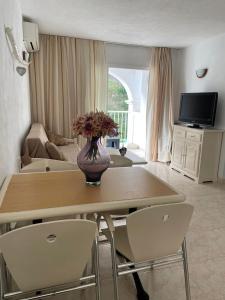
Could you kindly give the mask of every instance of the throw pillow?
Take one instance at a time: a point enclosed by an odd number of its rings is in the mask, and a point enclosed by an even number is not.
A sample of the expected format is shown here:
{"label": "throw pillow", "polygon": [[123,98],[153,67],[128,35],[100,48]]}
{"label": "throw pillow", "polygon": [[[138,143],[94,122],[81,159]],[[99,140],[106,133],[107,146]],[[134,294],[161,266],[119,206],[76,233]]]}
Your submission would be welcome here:
{"label": "throw pillow", "polygon": [[46,148],[46,150],[51,159],[59,160],[63,160],[64,162],[65,158],[63,154],[54,143],[50,142],[46,142],[45,146]]}
{"label": "throw pillow", "polygon": [[69,144],[68,140],[61,135],[57,134],[54,134],[53,132],[46,130],[46,131],[49,141],[53,143],[58,146],[62,146],[67,145]]}

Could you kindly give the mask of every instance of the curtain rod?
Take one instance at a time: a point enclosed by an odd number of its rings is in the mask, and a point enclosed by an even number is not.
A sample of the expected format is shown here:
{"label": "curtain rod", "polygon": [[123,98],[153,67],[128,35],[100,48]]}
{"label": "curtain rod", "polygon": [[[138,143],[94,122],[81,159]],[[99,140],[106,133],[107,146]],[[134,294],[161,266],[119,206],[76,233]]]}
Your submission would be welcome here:
{"label": "curtain rod", "polygon": [[105,44],[118,45],[122,46],[137,47],[147,48],[151,49],[155,47],[172,48],[170,49],[180,50],[185,48],[180,48],[160,46],[153,46],[139,45],[135,44],[123,43],[107,41],[97,40],[99,39],[84,38],[65,35],[65,36],[64,35],[60,35],[48,33],[44,33],[40,32],[41,35],[48,35],[57,36],[66,37],[76,38],[88,40],[92,40],[104,42]]}
{"label": "curtain rod", "polygon": [[151,49],[156,47],[157,48],[161,48],[159,47],[165,48],[169,48],[173,50],[173,49],[176,50],[181,50],[186,48],[184,47],[174,47],[158,46],[150,46],[140,45],[134,44],[124,43],[114,42],[104,41],[105,44],[119,45],[122,46],[129,46],[138,47],[147,48]]}
{"label": "curtain rod", "polygon": [[134,44],[125,43],[113,42],[106,41],[103,43],[108,44],[119,45],[123,46],[127,46],[140,47],[148,48],[152,48],[155,46],[149,46]]}

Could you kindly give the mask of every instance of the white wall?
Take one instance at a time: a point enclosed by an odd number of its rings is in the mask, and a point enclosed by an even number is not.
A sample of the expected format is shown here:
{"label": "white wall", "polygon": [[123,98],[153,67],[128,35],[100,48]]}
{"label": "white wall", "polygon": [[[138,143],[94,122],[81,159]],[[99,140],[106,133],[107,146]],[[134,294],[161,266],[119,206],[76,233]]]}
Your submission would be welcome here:
{"label": "white wall", "polygon": [[22,140],[30,125],[30,107],[28,79],[28,75],[27,74],[22,77],[18,75],[15,69],[17,65],[11,55],[5,38],[4,25],[12,27],[18,48],[22,51],[22,42],[23,38],[22,33],[22,15],[20,5],[17,0],[0,0],[0,64],[1,68],[0,77],[0,142],[0,186],[6,175],[10,174],[17,171],[21,145]]}
{"label": "white wall", "polygon": [[[176,77],[179,78],[179,82],[177,86],[177,92],[175,96],[176,100],[175,110],[176,112],[176,117],[178,116],[179,106],[179,92],[204,92],[217,91],[219,95],[216,118],[215,123],[215,127],[225,129],[225,35],[218,36],[182,50],[177,50],[176,63]],[[224,139],[222,148],[220,169],[219,173],[220,177],[225,177],[225,139]],[[208,74],[202,79],[197,78],[195,72],[198,68],[208,68]]]}
{"label": "white wall", "polygon": [[151,48],[147,47],[137,46],[125,45],[106,43],[106,55],[109,67],[127,68],[134,69],[147,69],[149,68]]}

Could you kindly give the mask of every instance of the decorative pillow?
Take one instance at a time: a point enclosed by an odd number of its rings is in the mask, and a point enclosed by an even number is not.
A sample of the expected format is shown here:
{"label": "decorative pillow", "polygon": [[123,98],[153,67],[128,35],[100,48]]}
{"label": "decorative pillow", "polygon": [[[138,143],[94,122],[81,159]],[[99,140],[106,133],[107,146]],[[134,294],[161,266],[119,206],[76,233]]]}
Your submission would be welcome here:
{"label": "decorative pillow", "polygon": [[50,142],[46,142],[45,146],[46,148],[46,150],[51,159],[59,160],[63,160],[64,162],[65,158],[63,154],[54,143]]}
{"label": "decorative pillow", "polygon": [[46,131],[49,141],[53,143],[58,146],[62,146],[67,145],[69,144],[68,139],[64,138],[63,136],[58,134],[54,134],[53,132],[49,131],[46,130]]}
{"label": "decorative pillow", "polygon": [[32,161],[31,157],[27,154],[26,154],[22,156],[21,157],[22,165],[25,166],[31,163]]}

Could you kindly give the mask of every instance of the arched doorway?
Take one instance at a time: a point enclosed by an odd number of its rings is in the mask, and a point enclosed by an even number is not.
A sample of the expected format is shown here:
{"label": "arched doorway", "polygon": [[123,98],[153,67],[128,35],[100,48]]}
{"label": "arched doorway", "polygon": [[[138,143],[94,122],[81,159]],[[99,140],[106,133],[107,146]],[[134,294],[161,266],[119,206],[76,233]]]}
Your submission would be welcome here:
{"label": "arched doorway", "polygon": [[[108,70],[108,107],[108,111],[115,121],[120,124],[120,132],[123,134],[120,137],[120,146],[124,145],[130,149],[145,151],[146,135],[146,108],[148,88],[149,72],[148,70],[140,70],[123,68],[111,67]],[[111,103],[113,98],[122,98],[117,101],[121,103],[112,107]],[[114,84],[116,87],[116,93],[113,88]]]}
{"label": "arched doorway", "polygon": [[128,103],[129,99],[127,91],[127,89],[120,80],[111,74],[109,74],[108,81],[108,101],[107,108],[109,115],[113,118],[115,122],[119,124],[120,142],[121,144],[127,143],[128,123],[128,111],[129,107]]}

